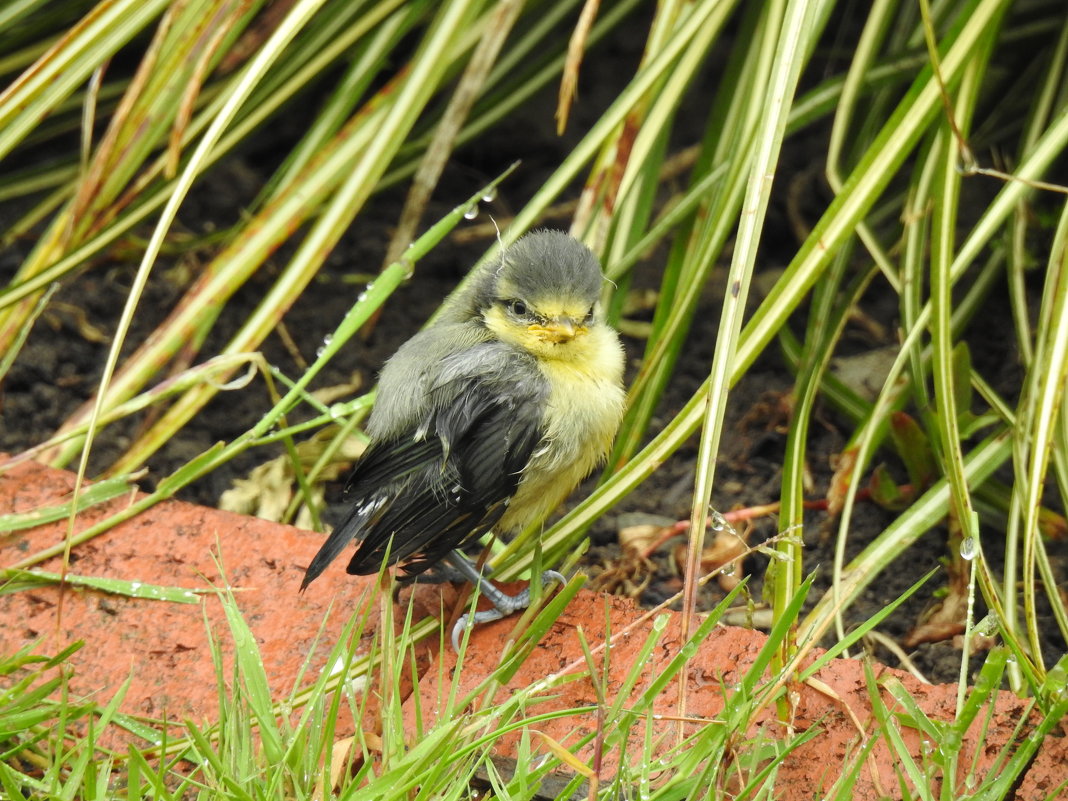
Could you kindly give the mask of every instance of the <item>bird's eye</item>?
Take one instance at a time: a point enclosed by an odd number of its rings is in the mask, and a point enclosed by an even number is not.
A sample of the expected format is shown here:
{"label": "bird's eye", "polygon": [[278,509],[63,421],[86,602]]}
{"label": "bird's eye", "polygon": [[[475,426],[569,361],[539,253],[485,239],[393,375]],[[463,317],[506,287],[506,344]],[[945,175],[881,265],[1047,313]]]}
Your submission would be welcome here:
{"label": "bird's eye", "polygon": [[523,317],[528,313],[528,307],[522,300],[513,300],[509,302],[509,309],[514,316]]}
{"label": "bird's eye", "polygon": [[591,306],[585,317],[585,322],[588,324],[593,322],[595,315],[595,307]]}

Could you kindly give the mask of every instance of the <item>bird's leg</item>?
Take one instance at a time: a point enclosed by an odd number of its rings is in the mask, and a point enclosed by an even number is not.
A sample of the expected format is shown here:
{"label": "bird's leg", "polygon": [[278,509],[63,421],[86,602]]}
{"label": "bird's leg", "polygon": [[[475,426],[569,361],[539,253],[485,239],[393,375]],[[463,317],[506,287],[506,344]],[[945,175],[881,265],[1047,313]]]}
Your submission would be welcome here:
{"label": "bird's leg", "polygon": [[[412,575],[397,575],[397,582],[402,586],[413,584],[428,584],[433,585],[445,583],[457,583],[470,582],[470,572],[460,570],[443,560],[422,572]],[[483,568],[486,573],[490,572],[488,568]]]}
{"label": "bird's leg", "polygon": [[[493,604],[494,608],[473,613],[465,613],[457,621],[452,630],[452,643],[455,651],[459,651],[459,643],[461,634],[468,626],[500,619],[530,606],[530,587],[514,596],[507,595],[491,583],[479,571],[459,550],[452,550],[443,560],[474,585],[478,587],[479,592]],[[566,584],[566,580],[559,572],[549,570],[542,573],[541,580],[543,585],[552,581],[558,582],[562,585]]]}

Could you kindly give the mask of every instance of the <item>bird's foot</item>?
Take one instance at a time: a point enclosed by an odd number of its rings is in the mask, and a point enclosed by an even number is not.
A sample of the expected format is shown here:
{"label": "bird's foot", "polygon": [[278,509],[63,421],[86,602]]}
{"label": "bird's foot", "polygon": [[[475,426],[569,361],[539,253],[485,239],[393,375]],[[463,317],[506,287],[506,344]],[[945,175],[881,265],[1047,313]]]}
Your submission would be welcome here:
{"label": "bird's foot", "polygon": [[[448,583],[462,583],[471,581],[470,574],[448,562],[442,562],[422,572],[412,575],[398,575],[397,582],[402,586],[421,584],[434,585]],[[489,568],[483,568],[484,573],[490,573]],[[486,576],[482,575],[484,581]]]}
{"label": "bird's foot", "polygon": [[[498,620],[511,615],[520,610],[525,609],[530,605],[530,587],[513,596],[507,595],[479,575],[477,583],[480,592],[493,603],[495,608],[461,615],[453,627],[451,639],[454,650],[460,652],[460,641],[464,631],[470,626]],[[541,574],[542,587],[554,581],[562,586],[568,582],[563,575],[556,571],[549,570]]]}

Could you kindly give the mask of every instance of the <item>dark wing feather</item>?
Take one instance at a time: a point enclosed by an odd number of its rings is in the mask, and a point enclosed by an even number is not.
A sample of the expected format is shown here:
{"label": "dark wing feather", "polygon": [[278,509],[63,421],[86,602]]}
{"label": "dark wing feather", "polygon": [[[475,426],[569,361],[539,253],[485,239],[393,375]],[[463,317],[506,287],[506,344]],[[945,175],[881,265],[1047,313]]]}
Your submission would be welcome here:
{"label": "dark wing feather", "polygon": [[386,556],[390,565],[403,561],[405,572],[414,575],[438,562],[451,550],[489,530],[500,519],[541,436],[541,421],[547,388],[532,360],[497,343],[488,343],[444,361],[430,390],[428,408],[422,419],[412,421],[411,429],[372,444],[361,458],[349,482],[346,494],[354,500],[346,515],[316,555],[306,573],[302,588],[316,578],[353,538],[361,542],[347,569],[350,574],[376,573]]}
{"label": "dark wing feather", "polygon": [[373,526],[376,520],[380,519],[388,507],[393,490],[411,481],[412,474],[424,469],[426,464],[440,457],[441,448],[437,443],[410,438],[405,441],[373,443],[364,452],[346,486],[345,495],[354,499],[345,516],[332,532],[308,566],[300,590],[304,590],[338,555],[360,531]]}

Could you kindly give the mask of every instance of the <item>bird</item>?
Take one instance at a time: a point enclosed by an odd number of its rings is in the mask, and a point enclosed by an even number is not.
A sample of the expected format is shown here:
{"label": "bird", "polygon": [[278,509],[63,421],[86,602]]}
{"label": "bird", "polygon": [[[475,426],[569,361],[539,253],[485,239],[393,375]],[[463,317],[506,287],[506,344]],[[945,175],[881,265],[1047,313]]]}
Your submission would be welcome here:
{"label": "bird", "polygon": [[[460,548],[490,531],[506,537],[546,518],[585,477],[606,460],[624,412],[624,352],[617,333],[607,324],[600,301],[605,280],[598,260],[584,244],[562,231],[537,230],[522,237],[477,269],[464,289],[446,303],[439,319],[404,343],[381,369],[375,402],[365,430],[370,442],[356,464],[345,488],[346,512],[308,565],[300,589],[302,593],[354,539],[358,544],[346,568],[351,575],[378,573],[384,563],[399,566],[406,581],[443,562],[478,587],[495,608],[474,614],[472,623],[499,619],[529,605],[529,589],[511,597],[488,582]],[[453,629],[453,646],[468,622],[466,614]],[[549,570],[543,577],[565,583],[561,575]]]}

